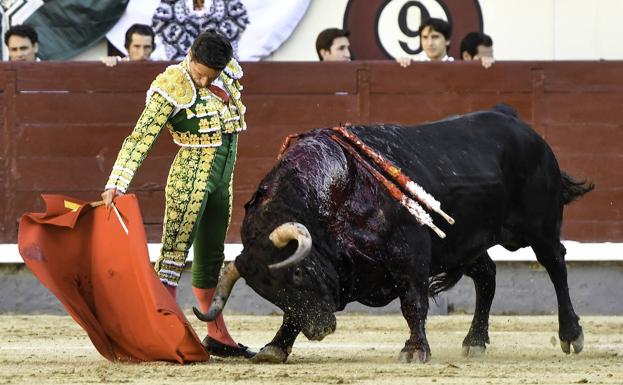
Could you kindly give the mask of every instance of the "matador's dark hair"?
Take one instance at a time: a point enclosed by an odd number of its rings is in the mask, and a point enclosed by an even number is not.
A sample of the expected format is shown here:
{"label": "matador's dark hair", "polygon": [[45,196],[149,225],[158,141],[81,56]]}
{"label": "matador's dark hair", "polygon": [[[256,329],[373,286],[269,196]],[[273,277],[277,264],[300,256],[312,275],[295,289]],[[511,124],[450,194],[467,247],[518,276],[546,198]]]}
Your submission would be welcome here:
{"label": "matador's dark hair", "polygon": [[208,67],[218,70],[224,69],[233,56],[233,50],[229,41],[223,36],[213,31],[205,31],[196,38],[191,48],[191,53],[193,60]]}

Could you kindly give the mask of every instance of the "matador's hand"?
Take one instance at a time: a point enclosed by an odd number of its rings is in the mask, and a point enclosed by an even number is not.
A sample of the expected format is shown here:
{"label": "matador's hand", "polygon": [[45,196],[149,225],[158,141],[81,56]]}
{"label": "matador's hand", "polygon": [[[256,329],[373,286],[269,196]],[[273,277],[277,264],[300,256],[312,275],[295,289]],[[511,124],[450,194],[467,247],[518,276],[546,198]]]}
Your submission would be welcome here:
{"label": "matador's hand", "polygon": [[120,192],[115,188],[112,188],[105,191],[101,194],[101,196],[106,207],[110,207],[113,201],[114,197],[121,195],[123,194]]}

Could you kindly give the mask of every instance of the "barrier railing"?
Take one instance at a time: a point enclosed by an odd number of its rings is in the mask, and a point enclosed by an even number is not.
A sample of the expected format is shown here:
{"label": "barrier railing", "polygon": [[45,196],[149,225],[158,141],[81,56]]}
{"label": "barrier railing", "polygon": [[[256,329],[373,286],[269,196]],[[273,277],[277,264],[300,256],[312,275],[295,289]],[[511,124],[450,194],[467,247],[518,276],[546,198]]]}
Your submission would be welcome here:
{"label": "barrier railing", "polygon": [[[623,181],[619,170],[623,169],[623,108],[623,62],[499,62],[486,71],[477,63],[416,63],[406,69],[393,62],[360,62],[346,63],[290,63],[278,62],[244,63],[243,99],[248,108],[247,121],[249,129],[241,137],[234,186],[235,191],[233,216],[227,241],[234,244],[240,242],[239,229],[244,213],[243,206],[255,190],[260,179],[273,165],[283,138],[292,133],[344,123],[391,123],[414,124],[487,108],[501,102],[513,105],[523,119],[534,127],[552,147],[563,169],[577,177],[591,179],[598,188],[565,210],[563,238],[586,242],[623,242]],[[121,143],[132,127],[140,112],[151,80],[170,63],[123,63],[112,69],[98,63],[59,62],[0,64],[0,114],[3,122],[0,135],[0,243],[14,244],[17,239],[17,223],[22,212],[43,210],[38,196],[42,193],[66,194],[85,200],[98,199]],[[163,193],[167,170],[176,149],[168,134],[162,134],[133,182],[132,189],[139,197],[150,242],[159,242],[164,203]]]}

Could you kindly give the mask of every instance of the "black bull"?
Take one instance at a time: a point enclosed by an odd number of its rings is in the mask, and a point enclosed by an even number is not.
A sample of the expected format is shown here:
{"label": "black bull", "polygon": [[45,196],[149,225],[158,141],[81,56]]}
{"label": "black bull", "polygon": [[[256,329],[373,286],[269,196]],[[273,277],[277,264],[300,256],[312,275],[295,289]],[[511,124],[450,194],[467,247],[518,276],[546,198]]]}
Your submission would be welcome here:
{"label": "black bull", "polygon": [[411,332],[399,357],[401,361],[411,361],[414,355],[423,363],[431,357],[425,331],[428,297],[452,286],[465,274],[474,280],[476,292],[476,309],[470,329],[463,342],[463,354],[481,353],[488,342],[488,317],[494,295],[496,268],[486,249],[499,244],[510,250],[530,246],[552,280],[558,301],[559,335],[563,352],[580,351],[583,346],[583,333],[569,296],[564,247],[559,240],[564,205],[591,190],[593,186],[575,181],[560,170],[554,155],[542,138],[507,109],[498,108],[416,126],[352,126],[347,128],[441,202],[442,209],[457,221],[451,226],[435,213],[432,220],[448,235],[444,240],[418,223],[356,159],[331,137],[332,129],[319,129],[303,134],[262,181],[253,197],[245,206],[246,213],[241,230],[243,251],[222,275],[211,309],[205,314],[195,311],[202,320],[213,319],[222,309],[236,280],[241,276],[254,291],[283,310],[283,323],[273,340],[257,354],[255,361],[284,362],[297,336],[302,331],[308,339],[319,340],[336,329],[335,313],[354,300],[369,306],[383,306],[399,296],[402,311]]}

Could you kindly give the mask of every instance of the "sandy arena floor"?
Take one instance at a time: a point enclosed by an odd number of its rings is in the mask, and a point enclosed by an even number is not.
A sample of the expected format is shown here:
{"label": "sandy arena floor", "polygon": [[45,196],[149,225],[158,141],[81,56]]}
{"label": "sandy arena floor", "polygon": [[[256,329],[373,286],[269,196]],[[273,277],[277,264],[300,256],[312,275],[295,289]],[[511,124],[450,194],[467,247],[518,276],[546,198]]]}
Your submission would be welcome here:
{"label": "sandy arena floor", "polygon": [[[557,322],[555,316],[492,316],[490,335],[492,343],[483,357],[466,359],[461,356],[461,342],[468,329],[471,316],[430,316],[427,327],[432,352],[432,360],[427,364],[399,364],[396,358],[407,336],[406,324],[401,316],[342,315],[338,317],[337,332],[320,342],[307,341],[301,334],[286,365],[253,365],[241,359],[230,360],[214,359],[210,363],[181,366],[167,363],[123,364],[108,362],[97,353],[83,331],[69,316],[22,316],[0,315],[0,384],[66,384],[109,383],[152,384],[309,384],[612,384],[623,384],[623,317],[582,317],[586,346],[582,354],[566,356],[561,352],[557,339]],[[241,341],[255,349],[269,341],[280,324],[281,317],[229,315],[228,319],[232,333]],[[203,327],[198,323],[193,320],[194,327]]]}

